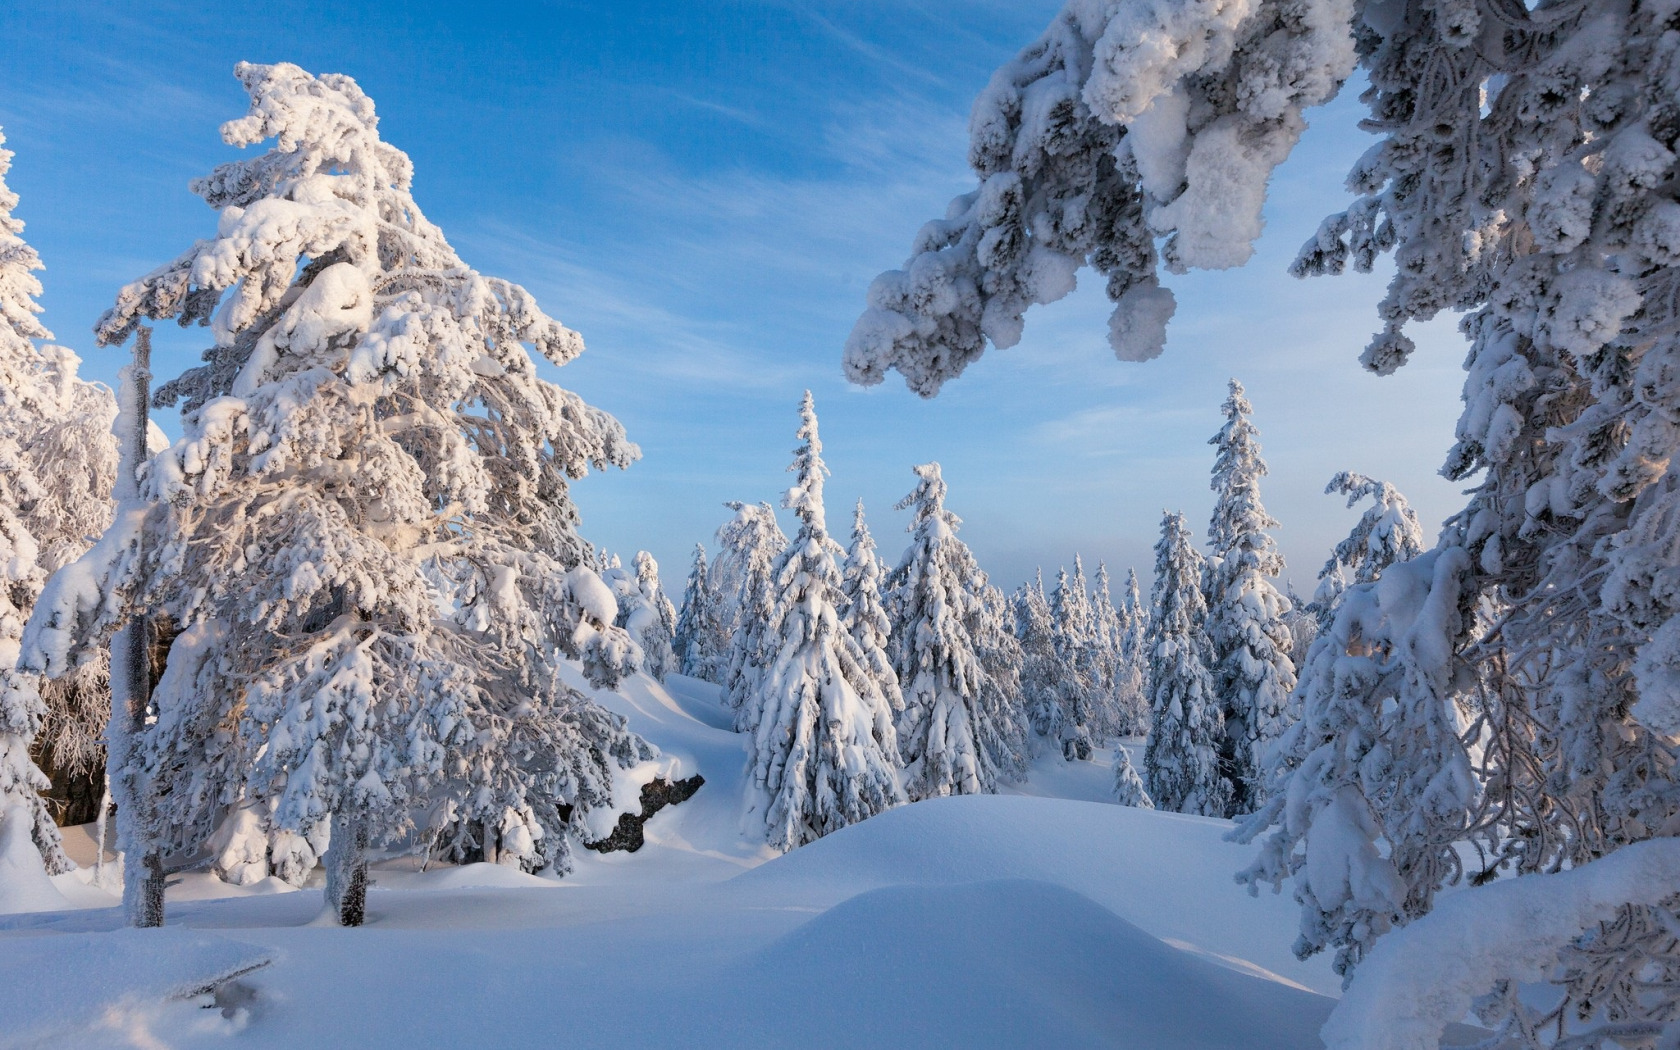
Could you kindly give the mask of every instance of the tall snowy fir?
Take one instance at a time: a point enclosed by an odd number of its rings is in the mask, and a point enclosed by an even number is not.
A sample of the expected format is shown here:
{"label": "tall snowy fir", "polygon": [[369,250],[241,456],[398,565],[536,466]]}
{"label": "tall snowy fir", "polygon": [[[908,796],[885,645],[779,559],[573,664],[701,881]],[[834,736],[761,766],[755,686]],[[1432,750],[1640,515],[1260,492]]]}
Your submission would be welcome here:
{"label": "tall snowy fir", "polygon": [[78,357],[66,348],[39,342],[53,337],[38,321],[41,259],[21,237],[23,223],[12,215],[19,200],[4,181],[13,157],[0,134],[0,816],[23,812],[31,823],[31,837],[51,874],[71,869],[44,793],[51,784],[31,753],[36,752],[69,777],[77,774],[88,780],[103,752],[98,741],[109,705],[106,663],[98,657],[60,682],[50,682],[17,667],[24,624],[50,573],[76,558],[111,519],[110,492],[116,469],[116,446],[110,430],[116,407],[110,391],[77,378]]}
{"label": "tall snowy fir", "polygon": [[891,635],[891,618],[884,604],[885,574],[876,552],[877,548],[866,521],[861,498],[855,507],[851,539],[842,568],[843,615],[841,624],[858,646],[866,672],[872,677],[893,710],[895,720],[904,708],[903,697],[888,649]]}
{"label": "tall snowy fir", "polygon": [[800,444],[789,469],[797,477],[782,503],[797,516],[801,526],[771,572],[773,598],[765,628],[767,664],[755,688],[742,706],[750,738],[751,812],[762,822],[769,845],[782,851],[792,849],[906,801],[899,777],[893,707],[857,642],[843,626],[839,610],[845,599],[841,572],[836,559],[843,551],[827,532],[823,496],[826,475],[814,404],[807,390],[801,404]]}
{"label": "tall snowy fir", "polygon": [[983,592],[987,581],[968,547],[955,535],[962,521],[944,507],[947,489],[937,462],[916,466],[917,486],[897,507],[913,510],[910,545],[889,579],[889,605],[894,614],[891,651],[906,706],[899,722],[899,739],[905,767],[905,785],[911,800],[995,791],[1000,775],[1009,776],[1013,749],[987,717],[988,680],[972,630],[986,613]]}
{"label": "tall snowy fir", "polygon": [[682,605],[673,639],[673,647],[680,674],[711,682],[720,677],[718,663],[723,654],[718,647],[720,632],[718,599],[712,585],[704,544],[696,544],[692,566],[685,586]]}
{"label": "tall snowy fir", "polygon": [[1388,566],[1418,556],[1424,549],[1424,537],[1420,522],[1403,494],[1391,484],[1351,472],[1342,472],[1333,477],[1325,490],[1326,494],[1345,494],[1350,509],[1369,496],[1373,501],[1344,540],[1339,543],[1319,573],[1319,582],[1312,604],[1319,631],[1330,630],[1341,593],[1352,583],[1368,583],[1377,579]]}
{"label": "tall snowy fir", "polygon": [[[1028,307],[1066,295],[1080,266],[1095,266],[1116,303],[1109,336],[1119,358],[1142,361],[1160,353],[1174,303],[1158,272],[1239,265],[1252,254],[1269,176],[1302,132],[1304,108],[1330,99],[1358,66],[1377,141],[1350,172],[1354,204],[1327,219],[1296,260],[1297,275],[1368,271],[1389,251],[1397,262],[1363,365],[1381,375],[1403,366],[1416,349],[1406,326],[1453,309],[1470,344],[1461,418],[1444,473],[1475,488],[1429,551],[1351,589],[1303,668],[1301,729],[1286,732],[1282,775],[1244,835],[1267,835],[1252,880],[1292,884],[1303,907],[1303,952],[1334,948],[1346,973],[1383,937],[1404,953],[1408,931],[1384,932],[1429,912],[1439,889],[1464,879],[1463,857],[1484,857],[1477,881],[1610,864],[1622,848],[1665,833],[1680,815],[1675,737],[1680,736],[1680,487],[1670,466],[1680,442],[1680,341],[1674,333],[1680,265],[1680,206],[1672,192],[1680,130],[1680,47],[1670,3],[1292,2],[1108,4],[1071,0],[1040,38],[999,70],[974,106],[969,156],[981,182],[920,233],[905,268],[879,276],[845,350],[847,373],[866,383],[897,369],[912,389],[930,395],[993,345],[1015,344]],[[1325,1032],[1331,1048],[1422,1045],[1484,992],[1482,1017],[1508,1045],[1590,1045],[1636,1026],[1658,1032],[1677,1009],[1673,993],[1641,990],[1642,959],[1667,952],[1675,911],[1629,902],[1614,929],[1572,919],[1518,932],[1501,909],[1461,909],[1463,942],[1556,947],[1550,998],[1515,983],[1546,975],[1495,949],[1443,971],[1403,1029],[1374,1019],[1397,1002],[1356,980]]]}
{"label": "tall snowy fir", "polygon": [[1208,634],[1213,646],[1215,681],[1224,719],[1225,737],[1222,749],[1234,791],[1231,814],[1253,812],[1265,795],[1264,754],[1290,721],[1289,698],[1296,681],[1290,654],[1292,639],[1284,618],[1292,606],[1273,584],[1285,565],[1268,530],[1279,524],[1267,514],[1260,498],[1259,481],[1267,472],[1243,386],[1233,378],[1223,407],[1226,423],[1210,442],[1216,449],[1211,485],[1217,497],[1208,533],[1212,556],[1208,569]]}
{"label": "tall snowy fir", "polygon": [[639,454],[614,419],[537,376],[528,346],[561,365],[582,351],[580,337],[543,314],[523,288],[470,270],[415,205],[408,157],[379,139],[372,101],[347,76],[313,76],[294,66],[241,64],[235,72],[251,97],[250,114],[222,128],[232,146],[276,140],[268,153],[223,165],[192,187],[220,215],[215,234],[123,290],[96,330],[102,344],[123,343],[145,317],[207,326],[214,338],[204,363],[158,389],[157,405],[182,404],[183,437],[146,466],[143,514],[124,516],[74,569],[55,576],[25,632],[25,663],[54,677],[68,671],[128,613],[143,609],[169,656],[135,740],[132,776],[147,796],[145,818],[127,844],[130,857],[196,850],[237,808],[264,803],[272,831],[326,846],[327,899],[342,923],[360,924],[365,913],[367,850],[391,842],[472,844],[529,868],[567,868],[570,836],[596,811],[613,808],[616,771],[652,755],[621,721],[561,682],[556,661],[573,639],[611,637],[574,611],[591,547],[579,538],[567,484],[593,467],[625,466]]}
{"label": "tall snowy fir", "polygon": [[1168,513],[1163,521],[1161,538],[1156,546],[1156,569],[1148,638],[1148,675],[1151,723],[1145,750],[1143,778],[1148,795],[1160,809],[1218,817],[1226,816],[1234,790],[1224,772],[1220,748],[1225,735],[1212,668],[1212,648],[1205,631],[1207,613],[1201,587],[1203,560],[1195,548],[1182,513]]}
{"label": "tall snowy fir", "polygon": [[1065,569],[1059,570],[1055,589],[1050,598],[1050,611],[1055,649],[1059,663],[1058,692],[1062,714],[1061,743],[1065,759],[1070,761],[1089,759],[1093,750],[1092,731],[1094,703],[1100,689],[1096,674],[1097,666],[1091,607],[1081,561],[1076,554],[1074,575],[1070,577]]}
{"label": "tall snowy fir", "polygon": [[720,619],[729,639],[726,659],[722,662],[723,698],[737,716],[737,729],[744,729],[743,711],[772,655],[766,625],[774,595],[774,566],[789,542],[776,521],[774,510],[768,503],[751,504],[729,502],[735,516],[720,528],[717,535],[720,551],[714,575],[722,610]]}
{"label": "tall snowy fir", "polygon": [[1140,735],[1147,733],[1151,719],[1147,685],[1149,610],[1142,600],[1136,571],[1129,568],[1125,593],[1120,611],[1121,630],[1116,668],[1115,701],[1129,728],[1127,734]]}
{"label": "tall snowy fir", "polygon": [[1101,740],[1121,735],[1130,735],[1142,730],[1142,724],[1135,721],[1121,694],[1123,684],[1122,661],[1124,626],[1120,613],[1113,601],[1109,575],[1105,563],[1100,562],[1092,584],[1092,617],[1095,667],[1094,676],[1097,680],[1098,703],[1094,715],[1094,733]]}
{"label": "tall snowy fir", "polygon": [[1061,734],[1064,721],[1061,696],[1063,665],[1056,649],[1055,627],[1043,586],[1041,569],[1032,583],[1024,585],[1016,593],[1014,607],[1014,631],[1023,653],[1019,674],[1021,702],[1033,731],[1050,746],[1061,751]]}

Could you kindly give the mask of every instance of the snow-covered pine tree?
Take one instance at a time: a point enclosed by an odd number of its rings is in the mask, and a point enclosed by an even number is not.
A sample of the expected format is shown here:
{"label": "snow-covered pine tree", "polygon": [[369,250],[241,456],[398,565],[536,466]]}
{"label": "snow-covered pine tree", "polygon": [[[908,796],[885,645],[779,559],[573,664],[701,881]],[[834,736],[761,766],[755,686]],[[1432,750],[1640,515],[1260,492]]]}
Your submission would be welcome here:
{"label": "snow-covered pine tree", "polygon": [[62,674],[128,611],[140,609],[176,633],[136,744],[134,777],[151,788],[150,809],[130,848],[163,855],[196,849],[233,808],[270,798],[277,829],[313,836],[329,821],[328,901],[345,924],[363,919],[366,851],[386,840],[495,832],[524,865],[566,867],[568,831],[612,799],[615,771],[652,753],[620,720],[559,681],[558,649],[582,631],[569,585],[588,555],[566,487],[593,466],[626,465],[638,454],[614,419],[537,376],[528,345],[562,365],[582,350],[580,337],[544,315],[524,289],[467,268],[413,201],[409,158],[379,139],[373,104],[348,76],[313,76],[292,65],[238,65],[236,74],[251,96],[251,113],[222,128],[232,146],[277,140],[264,155],[223,165],[193,187],[220,214],[216,234],[123,290],[96,330],[102,344],[121,343],[145,317],[208,325],[215,338],[205,362],[159,389],[159,405],[183,402],[183,438],[150,460],[144,481],[149,507],[121,517],[89,555],[54,578],[28,625],[24,660],[46,674]]}
{"label": "snow-covered pine tree", "polygon": [[1031,758],[1031,729],[1029,713],[1022,696],[1021,673],[1024,657],[1022,646],[1011,629],[1012,612],[1008,597],[988,583],[982,586],[974,617],[968,628],[984,674],[978,702],[981,750],[993,757],[993,764],[1000,778],[1017,782],[1024,776]]}
{"label": "snow-covered pine tree", "polygon": [[1209,527],[1208,610],[1207,632],[1214,648],[1216,689],[1220,698],[1226,733],[1222,749],[1233,791],[1231,814],[1253,812],[1263,798],[1265,789],[1264,754],[1292,718],[1288,699],[1297,679],[1289,653],[1293,641],[1282,619],[1291,607],[1272,581],[1281,574],[1284,563],[1268,530],[1279,523],[1268,515],[1260,499],[1259,480],[1268,473],[1242,384],[1232,378],[1223,411],[1227,422],[1209,442],[1217,450],[1210,483],[1217,497]]}
{"label": "snow-covered pine tree", "polygon": [[1016,594],[1014,608],[1014,632],[1023,652],[1020,673],[1021,701],[1033,732],[1050,746],[1060,751],[1063,719],[1060,688],[1062,664],[1055,647],[1055,629],[1039,570],[1031,584],[1024,585]]}
{"label": "snow-covered pine tree", "polygon": [[1114,793],[1118,804],[1139,808],[1150,809],[1156,808],[1132,762],[1128,748],[1122,743],[1117,743],[1114,767],[1115,777]]}
{"label": "snow-covered pine tree", "polygon": [[874,679],[897,719],[904,709],[902,692],[888,651],[891,633],[891,618],[885,607],[883,590],[885,575],[876,552],[876,546],[866,522],[861,498],[855,508],[851,540],[842,569],[842,593],[844,599],[842,625],[858,646],[864,668]]}
{"label": "snow-covered pine tree", "polygon": [[789,468],[797,478],[782,500],[801,525],[772,570],[772,595],[764,635],[768,660],[755,688],[742,706],[750,738],[751,811],[762,821],[769,845],[784,852],[906,801],[899,775],[893,707],[858,643],[842,624],[839,608],[846,598],[836,556],[844,552],[827,532],[823,495],[826,474],[813,399],[807,390],[801,403],[800,443]]}
{"label": "snow-covered pine tree", "polygon": [[718,661],[721,654],[714,648],[719,635],[719,618],[718,601],[710,576],[705,545],[696,543],[690,575],[685,586],[683,600],[673,640],[673,647],[681,674],[711,682],[718,678]]}
{"label": "snow-covered pine tree", "polygon": [[4,181],[13,156],[0,133],[0,813],[20,808],[33,818],[32,837],[51,875],[75,866],[65,856],[51,810],[42,794],[51,784],[33,757],[39,755],[66,776],[88,779],[104,757],[99,738],[109,706],[108,664],[99,658],[59,682],[46,682],[17,666],[24,624],[50,573],[75,559],[110,521],[117,448],[110,430],[116,408],[110,390],[77,378],[78,357],[66,348],[39,342],[53,337],[38,321],[41,260],[21,235],[23,224],[12,213],[19,200]]}
{"label": "snow-covered pine tree", "polygon": [[918,479],[917,487],[898,504],[898,509],[913,509],[910,545],[887,581],[894,618],[891,651],[906,706],[899,723],[899,739],[905,766],[905,786],[911,799],[994,792],[1000,775],[1008,776],[1012,758],[995,750],[995,730],[987,725],[986,670],[972,630],[983,615],[985,577],[967,546],[955,535],[962,521],[944,507],[947,489],[937,462],[913,467]]}
{"label": "snow-covered pine tree", "polygon": [[1095,644],[1091,609],[1080,557],[1076,554],[1074,575],[1070,577],[1065,568],[1058,570],[1057,583],[1049,604],[1056,653],[1059,661],[1058,696],[1062,711],[1061,746],[1067,761],[1088,760],[1092,753],[1092,711],[1094,698],[1100,690],[1100,683],[1096,680],[1097,662],[1094,657]]}
{"label": "snow-covered pine tree", "polygon": [[1212,647],[1205,630],[1206,608],[1201,587],[1203,558],[1195,549],[1182,513],[1168,513],[1163,520],[1161,540],[1156,544],[1156,567],[1148,640],[1151,725],[1144,756],[1144,780],[1148,795],[1160,809],[1218,817],[1226,816],[1233,787],[1224,774],[1219,750],[1223,736],[1222,718],[1212,670]]}
{"label": "snow-covered pine tree", "polygon": [[1417,557],[1424,549],[1424,539],[1421,525],[1405,496],[1393,485],[1352,472],[1341,472],[1333,477],[1325,490],[1326,494],[1345,494],[1349,509],[1368,496],[1373,500],[1346,538],[1339,543],[1319,574],[1319,586],[1312,604],[1320,631],[1328,630],[1333,620],[1335,607],[1341,594],[1350,584],[1373,582],[1390,565]]}
{"label": "snow-covered pine tree", "polygon": [[1132,721],[1120,695],[1122,673],[1120,668],[1124,628],[1121,617],[1114,603],[1106,563],[1099,561],[1099,568],[1093,580],[1092,596],[1095,675],[1098,684],[1097,701],[1093,714],[1093,733],[1098,740],[1105,740],[1117,736],[1132,734],[1141,728]]}
{"label": "snow-covered pine tree", "polygon": [[[1158,288],[1156,234],[1168,269],[1242,262],[1258,229],[1266,178],[1302,129],[1301,108],[1330,98],[1357,62],[1369,78],[1370,127],[1383,138],[1357,162],[1348,184],[1360,199],[1326,221],[1296,262],[1301,275],[1370,268],[1388,250],[1398,261],[1364,365],[1381,374],[1401,366],[1415,349],[1404,326],[1455,309],[1470,341],[1462,418],[1445,473],[1478,484],[1428,553],[1344,598],[1322,668],[1309,656],[1307,674],[1343,675],[1342,714],[1305,712],[1285,812],[1279,791],[1244,833],[1273,829],[1254,877],[1293,881],[1305,907],[1303,952],[1335,944],[1350,967],[1393,920],[1421,916],[1475,842],[1492,874],[1574,869],[1671,828],[1680,812],[1680,594],[1671,573],[1680,556],[1680,486],[1671,464],[1680,444],[1676,284],[1680,282],[1680,207],[1671,190],[1680,138],[1680,44],[1669,3],[1280,0],[1103,4],[1071,0],[1044,35],[999,72],[974,109],[971,158],[983,182],[919,237],[907,269],[880,277],[846,350],[849,373],[867,383],[896,367],[920,393],[932,393],[993,342],[1014,343],[1026,305],[1064,295],[1083,262],[1102,270],[1118,305],[1109,332],[1120,357],[1145,358],[1159,351],[1171,298]],[[1556,999],[1537,1014],[1502,993],[1489,1017],[1503,1039],[1546,1040],[1571,1016],[1565,1040],[1587,1046],[1612,1024],[1660,1026],[1675,1008],[1672,995],[1638,998],[1633,982],[1675,923],[1640,903],[1615,930],[1592,929],[1571,948]],[[1475,718],[1396,764],[1387,734],[1432,734],[1467,702]],[[1347,873],[1341,885],[1391,888],[1332,920],[1343,890],[1311,887],[1311,871]],[[1501,944],[1503,910],[1467,911],[1486,928],[1455,933]],[[1493,987],[1516,955],[1484,952],[1489,969],[1461,979]],[[1359,704],[1382,708],[1382,724],[1360,723]]]}
{"label": "snow-covered pine tree", "polygon": [[677,669],[674,641],[677,625],[677,613],[660,586],[657,563],[647,551],[639,551],[633,559],[631,569],[616,567],[607,571],[603,578],[613,590],[617,612],[614,623],[628,633],[641,653],[638,669],[660,681]]}
{"label": "snow-covered pine tree", "polygon": [[1143,602],[1135,569],[1129,569],[1121,619],[1122,629],[1115,690],[1116,702],[1129,728],[1124,731],[1129,735],[1142,735],[1148,732],[1151,719],[1147,684],[1149,611]]}
{"label": "snow-covered pine tree", "polygon": [[715,580],[723,613],[719,621],[728,634],[728,643],[722,663],[723,701],[737,716],[737,729],[745,729],[743,706],[756,689],[763,670],[774,655],[769,649],[765,627],[774,595],[773,572],[777,560],[787,548],[788,539],[778,525],[773,508],[767,503],[752,505],[733,500],[725,504],[736,514],[719,529],[717,538],[721,550],[715,566]]}

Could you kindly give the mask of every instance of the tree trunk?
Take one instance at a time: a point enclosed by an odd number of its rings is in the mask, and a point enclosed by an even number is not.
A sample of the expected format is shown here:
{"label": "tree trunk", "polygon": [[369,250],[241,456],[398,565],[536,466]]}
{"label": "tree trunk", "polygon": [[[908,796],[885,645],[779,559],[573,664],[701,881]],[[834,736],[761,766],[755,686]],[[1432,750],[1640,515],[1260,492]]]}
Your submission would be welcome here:
{"label": "tree trunk", "polygon": [[331,841],[328,849],[326,895],[328,905],[335,910],[339,924],[348,928],[364,924],[366,911],[367,873],[366,850],[368,835],[365,823],[359,818],[336,814],[332,819]]}
{"label": "tree trunk", "polygon": [[483,862],[492,864],[499,863],[498,834],[494,821],[486,819],[482,824],[482,847],[481,851]]}

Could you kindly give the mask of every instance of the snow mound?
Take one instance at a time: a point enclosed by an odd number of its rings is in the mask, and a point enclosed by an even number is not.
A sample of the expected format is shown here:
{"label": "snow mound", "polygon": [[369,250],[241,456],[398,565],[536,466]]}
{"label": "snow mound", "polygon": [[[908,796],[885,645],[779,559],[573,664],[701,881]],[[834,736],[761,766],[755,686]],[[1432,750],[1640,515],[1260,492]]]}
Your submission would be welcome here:
{"label": "snow mound", "polygon": [[754,993],[741,1007],[742,1046],[977,1046],[1283,1048],[1310,1047],[1333,1002],[1325,997],[1234,972],[1168,946],[1085,896],[1040,880],[1000,880],[952,886],[897,886],[868,891],[836,906],[768,946],[730,974],[727,983]]}
{"label": "snow mound", "polygon": [[72,906],[51,880],[32,837],[33,819],[31,814],[21,806],[13,806],[0,815],[0,914],[64,910]]}
{"label": "snow mound", "polygon": [[[274,951],[195,931],[167,928],[7,938],[0,953],[0,989],[28,990],[28,994],[4,995],[0,1049],[42,1045],[147,1045],[132,1028],[145,1010],[205,993],[230,980],[263,967],[275,958]],[[105,1033],[106,1039],[98,1037],[99,1028],[122,1029]]]}
{"label": "snow mound", "polygon": [[865,890],[903,884],[946,886],[980,881],[1027,879],[1060,886],[1085,896],[1157,938],[1182,944],[1211,957],[1227,956],[1323,994],[1339,995],[1340,982],[1323,957],[1302,962],[1289,950],[1297,934],[1298,913],[1292,900],[1269,892],[1252,898],[1232,876],[1249,860],[1249,848],[1224,841],[1228,821],[1097,803],[1015,796],[964,796],[930,800],[899,808],[825,838],[733,879],[770,900],[836,902]]}

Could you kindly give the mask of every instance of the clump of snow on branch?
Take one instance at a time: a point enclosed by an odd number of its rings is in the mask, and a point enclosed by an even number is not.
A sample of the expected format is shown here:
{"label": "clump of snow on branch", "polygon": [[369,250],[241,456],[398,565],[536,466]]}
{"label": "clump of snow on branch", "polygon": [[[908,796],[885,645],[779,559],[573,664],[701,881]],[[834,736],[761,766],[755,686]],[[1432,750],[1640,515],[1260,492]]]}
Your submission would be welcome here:
{"label": "clump of snow on branch", "polygon": [[895,368],[914,391],[929,397],[981,355],[988,342],[1003,349],[1018,343],[1028,308],[1067,296],[1081,267],[1101,273],[1115,308],[1110,324],[1110,345],[1124,360],[1145,360],[1160,354],[1174,301],[1156,271],[1230,267],[1246,261],[1259,234],[1266,181],[1304,131],[1303,109],[1329,100],[1354,67],[1350,0],[1071,0],[1041,37],[993,75],[971,115],[969,161],[981,181],[918,232],[904,268],[880,274],[868,289],[868,307],[848,338],[843,363],[853,382],[876,384]]}

